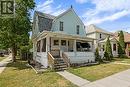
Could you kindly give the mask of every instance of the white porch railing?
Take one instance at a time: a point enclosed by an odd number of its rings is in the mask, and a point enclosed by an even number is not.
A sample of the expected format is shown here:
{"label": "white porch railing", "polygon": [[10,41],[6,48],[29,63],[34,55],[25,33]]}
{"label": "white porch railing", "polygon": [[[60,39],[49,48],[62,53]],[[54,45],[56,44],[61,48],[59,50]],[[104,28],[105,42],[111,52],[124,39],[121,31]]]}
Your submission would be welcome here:
{"label": "white porch railing", "polygon": [[91,62],[95,62],[95,57],[94,52],[64,52],[68,57],[69,58],[71,63],[80,63]]}

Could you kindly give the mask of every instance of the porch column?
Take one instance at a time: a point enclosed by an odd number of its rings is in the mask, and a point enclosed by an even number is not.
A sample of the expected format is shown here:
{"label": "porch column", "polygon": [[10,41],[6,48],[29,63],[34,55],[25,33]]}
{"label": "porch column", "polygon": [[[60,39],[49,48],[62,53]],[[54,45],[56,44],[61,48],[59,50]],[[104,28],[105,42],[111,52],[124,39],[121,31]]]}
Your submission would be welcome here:
{"label": "porch column", "polygon": [[68,40],[66,40],[67,51],[68,53]]}
{"label": "porch column", "polygon": [[61,39],[59,37],[59,49],[61,50],[62,49],[61,46]]}
{"label": "porch column", "polygon": [[94,40],[93,42],[92,40],[92,52],[95,52]]}
{"label": "porch column", "polygon": [[77,49],[76,44],[76,40],[74,40],[73,51],[76,52],[77,51],[76,47]]}
{"label": "porch column", "polygon": [[47,36],[46,39],[46,52],[50,51],[50,37]]}

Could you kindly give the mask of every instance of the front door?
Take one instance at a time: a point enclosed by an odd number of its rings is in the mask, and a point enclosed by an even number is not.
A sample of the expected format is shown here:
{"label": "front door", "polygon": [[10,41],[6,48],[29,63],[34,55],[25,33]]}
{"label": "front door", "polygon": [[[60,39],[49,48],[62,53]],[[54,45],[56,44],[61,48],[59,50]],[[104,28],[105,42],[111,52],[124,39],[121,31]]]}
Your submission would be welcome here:
{"label": "front door", "polygon": [[60,49],[64,52],[68,51],[67,50],[67,41],[65,40],[61,40],[61,48]]}

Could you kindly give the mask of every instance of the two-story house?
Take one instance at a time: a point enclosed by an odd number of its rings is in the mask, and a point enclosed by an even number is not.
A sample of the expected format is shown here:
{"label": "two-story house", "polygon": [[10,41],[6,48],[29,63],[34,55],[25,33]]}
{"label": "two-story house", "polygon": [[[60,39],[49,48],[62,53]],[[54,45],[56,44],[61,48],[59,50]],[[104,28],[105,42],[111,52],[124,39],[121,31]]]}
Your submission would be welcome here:
{"label": "two-story house", "polygon": [[45,68],[49,67],[47,66],[54,67],[56,64],[63,67],[63,63],[64,64],[67,66],[68,66],[72,64],[76,64],[89,62],[93,62],[95,61],[94,48],[94,39],[87,37],[86,38],[86,33],[85,28],[83,23],[76,13],[72,7],[68,9],[68,10],[57,16],[55,16],[48,14],[43,13],[36,11],[35,10],[34,17],[32,34],[33,48],[33,59],[38,62],[41,63]]}
{"label": "two-story house", "polygon": [[102,57],[104,56],[104,53],[105,49],[104,51],[105,47],[105,43],[107,39],[108,36],[110,36],[110,40],[112,49],[113,56],[115,57],[119,56],[118,55],[117,43],[116,38],[114,38],[112,33],[102,29],[92,24],[86,27],[87,35],[86,33],[87,37],[94,38],[95,40],[94,39],[95,50],[98,46],[99,50],[99,52]]}

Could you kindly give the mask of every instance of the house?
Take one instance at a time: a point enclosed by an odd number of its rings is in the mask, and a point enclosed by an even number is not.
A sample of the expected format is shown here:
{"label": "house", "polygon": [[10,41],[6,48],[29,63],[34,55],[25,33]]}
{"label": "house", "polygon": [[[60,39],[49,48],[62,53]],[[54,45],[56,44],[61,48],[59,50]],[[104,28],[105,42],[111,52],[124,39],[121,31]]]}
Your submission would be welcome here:
{"label": "house", "polygon": [[[129,57],[130,57],[130,33],[123,31],[124,37],[124,41],[126,46],[125,53],[126,51],[126,56]],[[116,39],[119,40],[118,33],[120,32],[118,31],[114,33]]]}
{"label": "house", "polygon": [[33,59],[38,62],[46,68],[49,66],[49,67],[56,68],[55,65],[59,65],[59,67],[63,67],[63,63],[65,66],[69,66],[72,64],[78,64],[82,63],[93,62],[95,61],[94,48],[94,39],[87,37],[86,38],[86,33],[85,28],[83,23],[76,13],[75,12],[73,8],[72,7],[68,9],[68,10],[57,16],[55,16],[48,14],[35,11],[34,16],[32,35],[33,47]]}
{"label": "house", "polygon": [[109,32],[98,27],[92,24],[86,27],[87,32],[86,36],[87,34],[87,37],[96,39],[94,40],[95,50],[98,46],[99,50],[99,53],[102,58],[104,57],[104,53],[105,49],[104,51],[105,47],[105,43],[107,39],[108,36],[110,36],[109,40],[110,38],[110,44],[111,42],[113,56],[116,57],[118,56],[117,42],[116,37],[115,39],[113,33]]}

